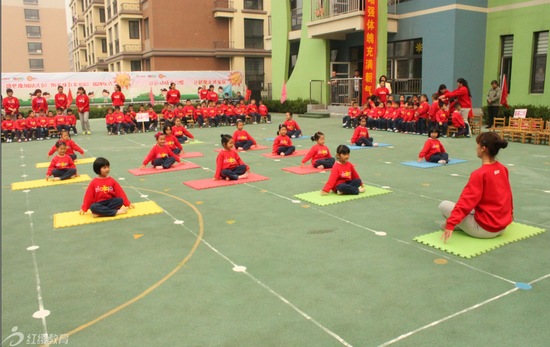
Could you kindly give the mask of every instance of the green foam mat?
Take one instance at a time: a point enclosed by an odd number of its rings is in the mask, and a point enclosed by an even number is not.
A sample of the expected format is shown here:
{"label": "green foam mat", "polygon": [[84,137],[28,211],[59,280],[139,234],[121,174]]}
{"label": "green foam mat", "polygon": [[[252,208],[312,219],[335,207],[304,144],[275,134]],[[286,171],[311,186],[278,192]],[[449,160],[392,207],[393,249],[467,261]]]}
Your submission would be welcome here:
{"label": "green foam mat", "polygon": [[510,243],[522,240],[536,235],[545,232],[545,229],[514,222],[507,227],[503,234],[497,237],[489,239],[482,239],[472,237],[459,230],[454,231],[451,238],[445,244],[441,238],[443,231],[438,231],[416,237],[412,240],[464,258],[471,258],[490,251]]}
{"label": "green foam mat", "polygon": [[338,203],[364,198],[385,194],[392,192],[390,190],[376,187],[372,186],[364,185],[365,192],[361,193],[358,195],[339,195],[332,192],[329,194],[324,196],[320,194],[321,190],[310,192],[294,195],[297,199],[321,206],[325,206]]}

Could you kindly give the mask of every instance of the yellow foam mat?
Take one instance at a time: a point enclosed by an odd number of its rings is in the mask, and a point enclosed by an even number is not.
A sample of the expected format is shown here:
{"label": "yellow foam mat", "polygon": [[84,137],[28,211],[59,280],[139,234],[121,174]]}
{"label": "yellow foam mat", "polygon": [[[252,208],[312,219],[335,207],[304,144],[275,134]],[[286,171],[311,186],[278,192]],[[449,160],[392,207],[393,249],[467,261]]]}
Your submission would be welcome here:
{"label": "yellow foam mat", "polygon": [[162,213],[164,210],[153,201],[142,202],[134,203],[134,209],[128,209],[128,213],[118,215],[111,217],[93,217],[90,211],[83,215],[80,215],[79,211],[58,213],[53,215],[53,224],[54,228],[62,228],[80,225],[104,222],[147,215]]}
{"label": "yellow foam mat", "polygon": [[19,190],[36,188],[68,184],[76,183],[81,182],[91,181],[90,175],[84,174],[75,178],[59,181],[55,181],[49,180],[48,182],[45,178],[36,180],[27,181],[19,182],[15,182],[11,184],[11,190]]}
{"label": "yellow foam mat", "polygon": [[[92,163],[94,162],[96,158],[94,157],[92,158],[78,158],[74,161],[75,165]],[[48,168],[51,162],[42,162],[36,164],[36,168]]]}

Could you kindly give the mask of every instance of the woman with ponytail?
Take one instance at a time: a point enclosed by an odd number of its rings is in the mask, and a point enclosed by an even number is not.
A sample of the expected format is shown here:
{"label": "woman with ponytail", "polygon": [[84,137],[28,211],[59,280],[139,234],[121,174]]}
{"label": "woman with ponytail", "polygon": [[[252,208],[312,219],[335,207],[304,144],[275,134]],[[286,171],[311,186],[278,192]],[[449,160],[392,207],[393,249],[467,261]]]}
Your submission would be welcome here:
{"label": "woman with ponytail", "polygon": [[478,135],[476,139],[476,149],[478,158],[480,158],[482,163],[481,167],[472,173],[456,204],[449,201],[443,201],[438,208],[446,219],[442,239],[447,242],[456,226],[472,237],[481,238],[493,238],[499,236],[513,220],[513,204],[512,193],[509,181],[509,176],[507,168],[499,162],[495,158],[501,148],[507,148],[507,142],[494,132],[485,132]]}

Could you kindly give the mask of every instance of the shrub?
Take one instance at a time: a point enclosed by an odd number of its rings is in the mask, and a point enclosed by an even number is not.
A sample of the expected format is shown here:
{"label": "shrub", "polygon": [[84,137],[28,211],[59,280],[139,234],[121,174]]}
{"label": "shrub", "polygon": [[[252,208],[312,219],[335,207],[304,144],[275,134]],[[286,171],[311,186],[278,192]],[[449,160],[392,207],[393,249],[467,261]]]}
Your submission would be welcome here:
{"label": "shrub", "polygon": [[262,100],[267,107],[270,112],[275,112],[280,113],[291,112],[294,114],[303,114],[307,112],[307,107],[308,101],[300,98],[295,100],[287,100],[282,104],[279,100]]}
{"label": "shrub", "polygon": [[[499,114],[498,116],[508,118],[513,117],[514,109],[527,109],[527,118],[541,118],[545,120],[550,120],[550,107],[546,106],[542,106],[528,105],[519,104],[517,105],[510,105],[510,108],[500,107]],[[488,110],[487,106],[482,106],[482,112],[485,123],[487,122],[488,118]]]}

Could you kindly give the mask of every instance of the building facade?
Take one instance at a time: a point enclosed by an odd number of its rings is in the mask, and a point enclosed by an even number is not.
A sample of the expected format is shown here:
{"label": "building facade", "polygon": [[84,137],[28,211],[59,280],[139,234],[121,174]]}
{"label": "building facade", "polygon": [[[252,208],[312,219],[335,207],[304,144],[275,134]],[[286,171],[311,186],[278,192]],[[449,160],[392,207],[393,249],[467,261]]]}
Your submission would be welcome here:
{"label": "building facade", "polygon": [[245,72],[245,82],[255,97],[259,97],[267,91],[271,81],[271,55],[268,36],[268,16],[271,0],[217,0],[201,2],[199,7],[196,1],[188,0],[175,0],[168,2],[149,0],[72,0],[70,6],[73,17],[73,56],[75,71],[214,71],[237,70]]}
{"label": "building facade", "polygon": [[[2,4],[2,72],[65,72],[69,70],[69,60],[66,53],[69,49],[68,47],[66,17],[64,0],[4,0]],[[61,39],[48,39],[57,37]]]}
{"label": "building facade", "polygon": [[[456,89],[456,79],[463,77],[469,82],[474,108],[486,104],[486,96],[492,80],[500,80],[505,73],[510,83],[509,103],[544,104],[544,100],[549,100],[547,60],[548,32],[550,25],[550,2],[541,0],[488,0],[378,0],[378,19],[376,69],[377,76],[386,75],[391,82],[393,94],[431,94],[437,91],[440,84],[445,84],[451,90]],[[311,0],[287,0],[284,5],[273,9],[273,23],[287,23],[273,28],[273,98],[279,98],[284,84],[288,98],[320,99],[323,104],[332,103],[327,82],[331,71],[336,71],[339,78],[350,78],[357,69],[362,76],[365,33],[364,22],[366,0],[330,0],[322,2]],[[351,87],[339,93],[337,104],[349,104],[352,99]]]}

